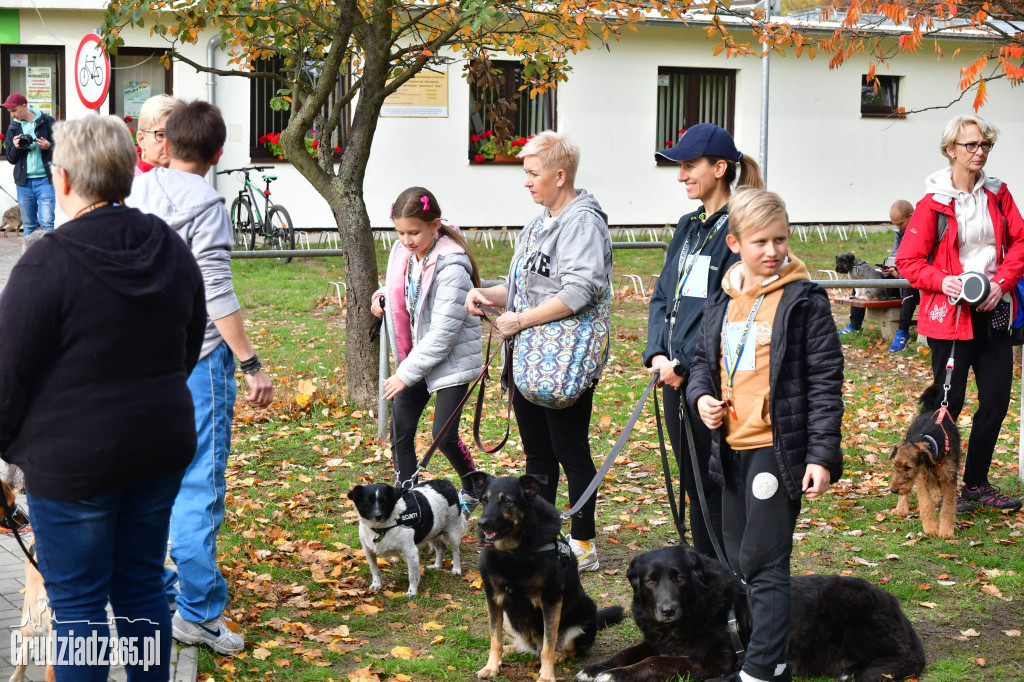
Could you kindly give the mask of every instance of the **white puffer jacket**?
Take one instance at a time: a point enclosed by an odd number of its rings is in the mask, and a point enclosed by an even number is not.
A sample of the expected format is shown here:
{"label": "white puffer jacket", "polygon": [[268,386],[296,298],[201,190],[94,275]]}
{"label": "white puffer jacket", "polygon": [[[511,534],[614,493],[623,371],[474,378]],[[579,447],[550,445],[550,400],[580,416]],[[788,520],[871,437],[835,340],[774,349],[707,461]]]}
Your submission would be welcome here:
{"label": "white puffer jacket", "polygon": [[472,265],[466,252],[452,239],[443,235],[423,266],[423,292],[417,305],[416,339],[412,339],[404,292],[409,251],[397,241],[388,259],[386,285],[373,295],[386,297],[385,311],[389,341],[397,364],[396,374],[408,386],[425,379],[428,391],[433,393],[442,388],[468,383],[477,377],[483,367],[480,319],[465,312],[464,302],[473,285],[471,278]]}

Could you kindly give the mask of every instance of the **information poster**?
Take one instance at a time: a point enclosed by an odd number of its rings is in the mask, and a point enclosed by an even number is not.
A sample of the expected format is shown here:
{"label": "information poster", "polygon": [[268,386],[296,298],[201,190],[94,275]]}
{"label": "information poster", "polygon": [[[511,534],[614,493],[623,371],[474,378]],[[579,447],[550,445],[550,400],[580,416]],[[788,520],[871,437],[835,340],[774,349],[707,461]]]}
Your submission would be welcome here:
{"label": "information poster", "polygon": [[446,64],[440,64],[423,70],[401,86],[398,91],[387,98],[382,106],[380,117],[448,117],[448,69]]}
{"label": "information poster", "polygon": [[52,67],[36,66],[26,68],[26,98],[30,105],[49,115],[53,116],[52,85]]}
{"label": "information poster", "polygon": [[151,96],[151,83],[147,81],[127,81],[124,85],[124,115],[136,118],[138,118],[141,107]]}

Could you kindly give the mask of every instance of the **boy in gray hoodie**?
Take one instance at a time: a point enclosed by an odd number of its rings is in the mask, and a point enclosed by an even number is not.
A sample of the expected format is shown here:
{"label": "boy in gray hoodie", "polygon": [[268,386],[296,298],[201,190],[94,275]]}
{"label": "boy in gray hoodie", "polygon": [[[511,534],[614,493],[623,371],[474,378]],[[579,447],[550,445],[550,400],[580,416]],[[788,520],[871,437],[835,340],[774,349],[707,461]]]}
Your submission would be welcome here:
{"label": "boy in gray hoodie", "polygon": [[193,396],[198,442],[196,455],[186,471],[172,511],[170,538],[172,559],[178,571],[166,570],[165,585],[177,608],[172,623],[174,639],[191,644],[203,643],[223,654],[237,654],[245,648],[244,638],[226,625],[222,614],[227,604],[227,585],[216,563],[216,537],[224,516],[225,472],[231,437],[231,423],[236,392],[234,355],[238,355],[249,389],[247,401],[263,408],[273,399],[273,388],[245,332],[240,307],[232,285],[231,256],[233,233],[224,200],[203,178],[221,156],[227,131],[219,108],[202,100],[179,104],[168,117],[164,144],[170,164],[135,179],[127,205],[160,216],[190,247],[203,275],[208,318],[200,359],[187,382]]}

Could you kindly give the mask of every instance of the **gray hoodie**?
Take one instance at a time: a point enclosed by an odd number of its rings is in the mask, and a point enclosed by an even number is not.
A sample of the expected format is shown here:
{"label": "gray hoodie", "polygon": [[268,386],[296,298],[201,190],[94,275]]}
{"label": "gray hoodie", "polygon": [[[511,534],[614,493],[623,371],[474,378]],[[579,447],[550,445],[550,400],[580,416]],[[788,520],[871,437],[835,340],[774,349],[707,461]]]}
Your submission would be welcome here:
{"label": "gray hoodie", "polygon": [[188,245],[196,259],[203,277],[208,317],[200,359],[210,354],[223,340],[213,321],[227,316],[239,310],[240,306],[233,288],[230,252],[234,242],[230,218],[222,197],[200,175],[164,168],[156,168],[134,180],[131,194],[126,201],[127,205],[162,218]]}
{"label": "gray hoodie", "polygon": [[[561,213],[548,228],[544,229],[544,220],[551,217],[546,207],[541,216],[526,226],[518,239],[509,274],[508,310],[514,310],[516,267],[527,267],[525,293],[531,307],[536,307],[555,295],[575,313],[597,304],[610,286],[612,273],[612,250],[607,218],[594,196],[585,190],[577,190],[577,196]],[[531,252],[527,254],[526,249],[529,233],[534,230],[542,230]]]}

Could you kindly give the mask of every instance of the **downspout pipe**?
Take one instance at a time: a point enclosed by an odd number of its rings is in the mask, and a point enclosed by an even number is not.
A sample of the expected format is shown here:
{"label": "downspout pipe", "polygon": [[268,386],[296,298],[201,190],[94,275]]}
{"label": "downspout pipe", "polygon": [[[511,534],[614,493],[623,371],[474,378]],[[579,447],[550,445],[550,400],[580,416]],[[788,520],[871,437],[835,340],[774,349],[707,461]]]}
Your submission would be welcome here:
{"label": "downspout pipe", "polygon": [[[215,58],[216,52],[221,43],[221,37],[219,34],[212,37],[209,41],[207,47],[207,66],[211,68],[215,68]],[[207,72],[207,99],[209,103],[216,104],[216,74]],[[217,183],[216,166],[212,166],[210,170],[208,180],[213,189],[217,191]]]}

